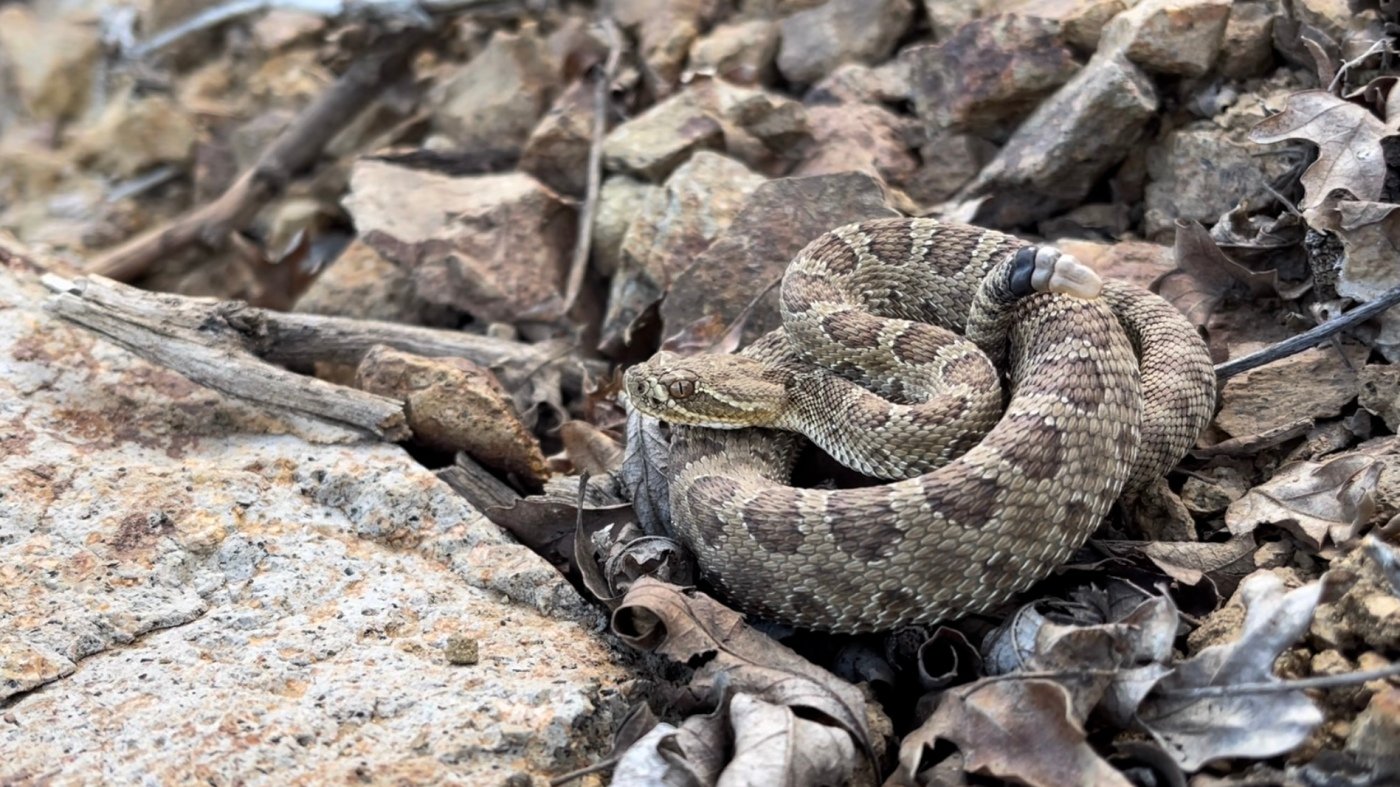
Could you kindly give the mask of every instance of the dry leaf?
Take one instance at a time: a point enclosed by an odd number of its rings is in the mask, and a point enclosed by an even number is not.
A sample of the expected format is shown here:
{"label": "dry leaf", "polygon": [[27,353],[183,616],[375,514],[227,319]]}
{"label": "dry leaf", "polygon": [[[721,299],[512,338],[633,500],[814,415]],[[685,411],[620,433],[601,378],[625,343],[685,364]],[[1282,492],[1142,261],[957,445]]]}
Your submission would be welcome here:
{"label": "dry leaf", "polygon": [[1299,207],[1306,209],[1318,206],[1333,190],[1344,189],[1360,200],[1373,201],[1380,199],[1387,171],[1381,141],[1400,132],[1361,106],[1338,97],[1324,90],[1310,90],[1291,95],[1285,110],[1262,121],[1250,132],[1250,139],[1261,144],[1294,139],[1306,140],[1318,146],[1318,158],[1301,177],[1305,195]]}
{"label": "dry leaf", "polygon": [[1130,783],[1087,744],[1084,729],[1070,714],[1071,698],[1063,686],[1046,679],[983,681],[945,693],[933,716],[901,743],[898,768],[885,785],[914,785],[925,748],[933,748],[937,740],[946,740],[957,746],[964,758],[963,768],[970,773],[985,774],[1035,787],[1063,787],[1067,785],[1093,785],[1097,787],[1129,787]]}
{"label": "dry leaf", "polygon": [[557,566],[567,566],[574,560],[575,550],[572,540],[578,517],[582,514],[584,531],[590,533],[611,525],[618,525],[634,520],[635,516],[630,504],[619,504],[599,507],[585,506],[581,508],[575,503],[543,495],[520,498],[510,506],[492,506],[483,510],[483,515],[497,525],[503,528],[523,544],[547,558]]}
{"label": "dry leaf", "polygon": [[[1228,644],[1207,647],[1163,678],[1139,709],[1138,720],[1186,771],[1196,770],[1212,760],[1229,757],[1267,758],[1291,750],[1305,740],[1322,720],[1322,713],[1301,690],[1260,692],[1251,690],[1227,691],[1234,686],[1281,683],[1272,673],[1273,662],[1307,630],[1325,583],[1315,582],[1285,594],[1281,580],[1267,572],[1256,573],[1241,584],[1240,593],[1247,610],[1239,640]],[[1202,688],[1221,687],[1226,692],[1218,696]]]}
{"label": "dry leaf", "polygon": [[689,552],[678,542],[668,537],[637,534],[615,540],[609,549],[604,568],[607,584],[614,594],[623,594],[637,580],[643,577],[649,577],[678,586],[689,586],[695,583],[695,564]]}
{"label": "dry leaf", "polygon": [[1229,291],[1239,284],[1255,295],[1276,294],[1280,287],[1276,271],[1255,272],[1234,261],[1221,251],[1209,234],[1197,221],[1177,220],[1174,252],[1177,269],[1160,276],[1151,289],[1176,306],[1194,325],[1203,326]]}
{"label": "dry leaf", "polygon": [[629,404],[626,431],[626,452],[617,475],[618,482],[633,502],[638,521],[644,532],[653,535],[665,534],[670,523],[669,484],[669,442],[661,433],[659,422],[642,414]]}
{"label": "dry leaf", "polygon": [[575,470],[590,475],[604,475],[615,470],[620,466],[623,456],[623,449],[615,438],[587,421],[571,420],[560,425],[560,435],[566,453]]}
{"label": "dry leaf", "polygon": [[656,651],[682,663],[701,664],[692,679],[691,689],[705,695],[717,680],[725,679],[740,693],[752,693],[770,702],[801,709],[804,718],[819,719],[848,733],[873,765],[876,761],[867,719],[867,702],[860,690],[806,660],[784,646],[748,626],[741,616],[701,593],[685,593],[682,589],[645,577],[634,584],[613,616],[613,631],[628,644],[641,650]]}
{"label": "dry leaf", "polygon": [[[1120,726],[1126,726],[1141,699],[1167,671],[1178,626],[1178,611],[1169,597],[1149,597],[1133,586],[1119,582],[1109,594],[1080,595],[1083,601],[1076,611],[1081,619],[1065,623],[1050,620],[1033,603],[1022,608],[984,643],[984,653],[989,675],[1004,675],[1019,671],[1058,673],[1073,702],[1072,718],[1081,724],[1095,707],[1103,707]],[[1116,616],[1109,610],[1114,607],[1131,607]]]}
{"label": "dry leaf", "polygon": [[1370,442],[1355,450],[1321,462],[1301,462],[1284,467],[1267,482],[1255,488],[1228,507],[1225,520],[1230,532],[1237,535],[1249,533],[1262,524],[1273,524],[1285,527],[1317,550],[1329,539],[1334,543],[1343,543],[1352,538],[1356,527],[1369,521],[1375,510],[1374,495],[1382,467],[1378,454],[1388,451],[1396,438],[1382,438]]}
{"label": "dry leaf", "polygon": [[840,729],[800,717],[791,707],[769,703],[748,694],[737,694],[730,704],[730,715],[734,730],[734,756],[717,781],[719,787],[783,785],[840,785],[846,783],[856,761],[856,752],[850,736]]}
{"label": "dry leaf", "polygon": [[[1257,548],[1252,535],[1245,534],[1233,537],[1225,542],[1199,542],[1177,541],[1170,542],[1128,541],[1097,541],[1096,545],[1113,555],[1122,556],[1140,555],[1150,561],[1169,577],[1185,585],[1196,585],[1209,576],[1219,587],[1218,573],[1235,566],[1247,566],[1246,571],[1252,571],[1255,565],[1248,559]],[[1232,591],[1235,583],[1231,582],[1222,590],[1227,594]]]}
{"label": "dry leaf", "polygon": [[1373,300],[1400,284],[1400,266],[1395,265],[1400,256],[1400,213],[1394,212],[1400,205],[1388,203],[1342,200],[1336,203],[1337,225],[1334,231],[1341,241],[1345,252],[1336,287],[1338,294],[1363,302]]}
{"label": "dry leaf", "polygon": [[689,716],[679,727],[666,723],[661,723],[630,745],[619,761],[610,783],[614,787],[651,787],[655,785],[675,785],[679,787],[716,784],[727,760],[727,753],[733,748],[728,719],[732,692],[726,687],[718,687],[714,712]]}

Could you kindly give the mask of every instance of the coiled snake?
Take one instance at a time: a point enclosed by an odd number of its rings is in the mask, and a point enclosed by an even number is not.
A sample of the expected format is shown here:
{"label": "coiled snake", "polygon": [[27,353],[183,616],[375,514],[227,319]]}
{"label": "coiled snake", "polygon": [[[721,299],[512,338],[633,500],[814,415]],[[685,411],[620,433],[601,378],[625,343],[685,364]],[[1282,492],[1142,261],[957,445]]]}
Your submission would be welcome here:
{"label": "coiled snake", "polygon": [[[1194,329],[1169,303],[1139,287],[1100,279],[1072,258],[995,231],[926,219],[886,219],[845,226],[817,238],[796,256],[785,273],[780,300],[785,325],[733,356],[656,357],[627,371],[626,388],[635,407],[672,423],[672,527],[697,557],[706,577],[733,605],[761,617],[823,630],[857,632],[934,621],[989,609],[1047,575],[1086,540],[1118,497],[1161,476],[1181,458],[1213,415],[1215,378],[1206,348]],[[831,490],[792,487],[789,478],[800,445],[791,430],[800,431],[839,460],[872,476],[901,479],[883,485]],[[1002,410],[997,365],[1002,365],[1009,398]]]}

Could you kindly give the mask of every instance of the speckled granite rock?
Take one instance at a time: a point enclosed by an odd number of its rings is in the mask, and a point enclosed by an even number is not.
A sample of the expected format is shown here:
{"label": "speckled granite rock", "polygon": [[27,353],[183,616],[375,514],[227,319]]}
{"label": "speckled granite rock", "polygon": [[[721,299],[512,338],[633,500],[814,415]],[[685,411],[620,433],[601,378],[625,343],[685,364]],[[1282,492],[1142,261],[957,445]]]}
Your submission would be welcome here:
{"label": "speckled granite rock", "polygon": [[[603,621],[546,562],[510,539],[400,449],[330,427],[269,415],[193,384],[44,314],[37,278],[0,238],[0,433],[0,702],[0,783],[267,783],[448,783],[541,783],[544,776],[577,767],[606,749],[628,674],[594,633]],[[449,643],[475,643],[477,664],[451,664]]]}

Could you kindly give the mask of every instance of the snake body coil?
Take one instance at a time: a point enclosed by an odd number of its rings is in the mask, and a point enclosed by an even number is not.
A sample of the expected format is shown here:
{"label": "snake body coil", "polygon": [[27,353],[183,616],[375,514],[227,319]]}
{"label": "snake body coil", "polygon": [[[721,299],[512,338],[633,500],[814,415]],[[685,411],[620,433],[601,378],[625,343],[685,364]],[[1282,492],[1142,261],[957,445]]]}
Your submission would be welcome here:
{"label": "snake body coil", "polygon": [[[781,291],[785,325],[734,356],[660,357],[628,370],[626,387],[636,407],[673,423],[671,521],[713,585],[734,605],[762,617],[829,631],[869,631],[954,617],[999,605],[1061,564],[1092,534],[1118,495],[1162,475],[1182,457],[1213,414],[1214,378],[1208,353],[1192,326],[1168,303],[1138,287],[1109,281],[1095,298],[1077,263],[995,231],[925,219],[890,219],[845,226],[813,240],[789,265]],[[830,490],[792,487],[788,481],[799,445],[796,435],[775,429],[799,430],[842,461],[871,475],[902,479],[878,486]],[[992,364],[1002,365],[1010,399],[999,417],[985,408],[1002,403]]]}

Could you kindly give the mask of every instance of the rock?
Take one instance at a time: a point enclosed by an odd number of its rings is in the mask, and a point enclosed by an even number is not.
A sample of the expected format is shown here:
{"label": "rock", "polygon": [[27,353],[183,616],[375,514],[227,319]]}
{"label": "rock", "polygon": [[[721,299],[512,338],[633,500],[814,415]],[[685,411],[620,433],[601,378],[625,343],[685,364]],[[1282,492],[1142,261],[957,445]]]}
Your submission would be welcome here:
{"label": "rock", "polygon": [[687,70],[692,73],[713,75],[736,84],[753,85],[762,83],[771,75],[779,39],[778,24],[766,19],[753,19],[746,21],[721,24],[693,44],[690,50]]}
{"label": "rock", "polygon": [[519,418],[507,392],[491,371],[467,359],[450,357],[428,358],[378,345],[365,354],[356,373],[356,388],[404,401],[409,424],[417,440],[430,447],[447,452],[463,451],[482,464],[521,476],[530,482],[539,483],[549,476],[549,469],[537,441]]}
{"label": "rock", "polygon": [[828,0],[820,6],[792,14],[782,21],[777,66],[784,78],[791,82],[806,84],[814,83],[845,61],[876,63],[886,59],[911,21],[913,10],[910,0]]}
{"label": "rock", "polygon": [[100,26],[78,14],[43,14],[25,5],[6,4],[0,11],[0,72],[6,73],[26,111],[36,119],[53,121],[69,119],[80,114],[89,101],[93,76],[101,53]]}
{"label": "rock", "polygon": [[603,148],[608,169],[630,173],[652,181],[661,181],[696,149],[724,149],[728,154],[763,172],[782,173],[811,139],[804,110],[800,103],[767,91],[709,79],[697,82],[612,131]]}
{"label": "rock", "polygon": [[502,31],[493,34],[485,49],[438,85],[433,92],[433,129],[449,137],[458,150],[515,155],[520,153],[537,121],[548,106],[552,87],[556,79],[555,68],[544,41],[531,32],[511,33]]}
{"label": "rock", "polygon": [[[1168,242],[1174,236],[1177,219],[1198,221],[1208,226],[1242,202],[1255,202],[1268,196],[1269,182],[1283,174],[1289,164],[1276,156],[1272,162],[1259,162],[1246,138],[1249,123],[1231,123],[1235,128],[1227,128],[1213,120],[1200,120],[1171,131],[1162,142],[1149,148],[1146,161],[1149,181],[1146,187],[1144,224],[1147,237]],[[1251,119],[1255,122],[1264,118],[1261,114]]]}
{"label": "rock", "polygon": [[991,142],[971,134],[958,134],[945,130],[932,130],[931,137],[921,145],[919,151],[921,164],[914,174],[901,184],[910,197],[921,204],[930,205],[945,201],[954,195],[982,170],[984,165],[996,155],[997,149]]}
{"label": "rock", "polygon": [[1278,11],[1271,2],[1236,2],[1231,5],[1230,13],[1223,36],[1217,68],[1222,76],[1239,80],[1259,77],[1268,73],[1273,65],[1273,27]]}
{"label": "rock", "polygon": [[977,221],[1001,228],[1028,223],[1081,203],[1099,178],[1133,149],[1158,105],[1157,95],[1148,77],[1121,56],[1096,56],[1020,125],[998,154],[960,195],[967,197],[988,196],[976,212]]}
{"label": "rock", "polygon": [[559,193],[581,198],[586,191],[588,158],[592,140],[595,115],[594,88],[589,80],[579,79],[574,81],[557,99],[526,140],[519,164],[521,170],[532,175]]}
{"label": "rock", "polygon": [[1354,369],[1365,360],[1365,349],[1354,345],[1343,345],[1348,349],[1346,360],[1331,347],[1312,349],[1229,379],[1220,391],[1221,406],[1213,424],[1233,437],[1245,437],[1262,433],[1302,420],[1337,416],[1348,402],[1357,397],[1360,386]]}
{"label": "rock", "polygon": [[635,32],[644,68],[643,73],[653,94],[658,97],[668,97],[674,90],[692,44],[719,12],[719,3],[715,0],[619,0],[611,4],[611,12],[619,24]]}
{"label": "rock", "polygon": [[1362,16],[1352,9],[1350,0],[1296,0],[1291,4],[1293,17],[1300,23],[1319,29],[1334,41],[1340,42],[1351,32],[1359,28],[1363,21]]}
{"label": "rock", "polygon": [[1049,93],[1070,79],[1079,67],[1067,46],[1060,40],[1056,23],[1032,16],[998,15],[969,22],[938,44],[912,49],[905,54],[911,63],[914,102],[919,115],[930,128],[976,133],[993,138],[1005,138],[1018,122]]}
{"label": "rock", "polygon": [[1230,13],[1231,0],[1144,0],[1114,18],[1103,31],[1099,52],[1119,52],[1148,72],[1171,75],[1200,76],[1209,71],[1218,53]]}
{"label": "rock", "polygon": [[719,79],[697,86],[697,94],[712,107],[724,129],[726,152],[753,168],[770,175],[781,174],[800,158],[811,141],[811,133],[804,108],[801,104],[774,92],[729,84]]}
{"label": "rock", "polygon": [[309,12],[273,8],[251,23],[250,29],[257,51],[274,51],[286,49],[295,44],[309,41],[318,36],[323,35],[328,23],[325,16]]}
{"label": "rock", "polygon": [[1346,742],[1344,750],[1370,767],[1379,781],[1385,779],[1395,780],[1400,778],[1400,751],[1395,744],[1400,738],[1400,688],[1388,686],[1374,693],[1365,709],[1358,715]]}
{"label": "rock", "polygon": [[691,87],[656,104],[644,112],[613,129],[606,138],[603,151],[605,167],[611,171],[628,173],[653,182],[661,182],[696,149],[720,149],[724,143],[724,131],[714,113]]}
{"label": "rock", "polygon": [[1359,371],[1360,389],[1358,399],[1360,406],[1369,412],[1383,419],[1392,432],[1400,432],[1400,368],[1389,364],[1368,364]]}
{"label": "rock", "polygon": [[449,310],[429,304],[418,297],[410,272],[389,261],[361,240],[356,239],[317,277],[295,305],[296,312],[454,328],[459,319]]}
{"label": "rock", "polygon": [[601,351],[614,354],[622,350],[637,319],[666,294],[667,287],[708,248],[714,238],[733,221],[749,194],[766,180],[737,161],[703,150],[673,173],[663,188],[652,191],[628,228],[621,246],[621,267],[614,277],[600,343]]}
{"label": "rock", "polygon": [[1047,237],[1069,237],[1108,240],[1119,238],[1130,234],[1133,227],[1132,213],[1128,205],[1117,201],[1110,203],[1088,203],[1075,208],[1062,215],[1038,222],[1037,226],[1038,234]]}
{"label": "rock", "polygon": [[942,40],[954,34],[961,26],[983,15],[985,6],[999,2],[999,0],[923,0],[923,4],[933,32],[933,40]]}
{"label": "rock", "polygon": [[388,259],[412,271],[418,296],[428,302],[450,306],[482,320],[510,322],[545,318],[560,307],[562,282],[575,240],[575,213],[557,194],[524,173],[455,177],[364,159],[352,171],[349,197],[344,200],[363,241]]}
{"label": "rock", "polygon": [[85,127],[75,142],[78,157],[100,171],[119,178],[130,178],[162,164],[181,164],[188,160],[196,140],[197,130],[188,112],[167,97],[158,95],[137,99],[127,95],[110,102],[96,123]]}
{"label": "rock", "polygon": [[901,184],[910,179],[918,169],[920,163],[906,144],[908,121],[879,105],[860,103],[850,103],[836,106],[814,106],[806,109],[813,136],[813,143],[806,157],[791,173],[796,177],[853,171],[871,174],[890,184]]}
{"label": "rock", "polygon": [[[885,190],[877,180],[863,173],[846,173],[774,180],[761,185],[749,196],[731,224],[687,270],[675,279],[661,308],[665,336],[673,334],[701,318],[714,314],[727,323],[736,318],[764,287],[779,280],[789,261],[801,248],[822,233],[851,222],[899,215],[886,202]],[[776,287],[762,298],[742,334],[745,344],[778,325]]]}
{"label": "rock", "polygon": [[881,103],[896,104],[908,101],[912,98],[911,66],[907,50],[899,56],[874,67],[858,63],[848,63],[840,65],[810,89],[803,100],[809,105],[853,102],[858,103]]}
{"label": "rock", "polygon": [[593,268],[602,276],[611,276],[618,267],[621,246],[627,229],[650,195],[660,187],[623,176],[615,176],[605,179],[601,185],[594,220],[591,252]]}
{"label": "rock", "polygon": [[[45,296],[21,251],[9,244],[0,272],[0,424],[0,552],[0,696],[6,704],[0,727],[0,783],[26,783],[62,764],[63,779],[79,783],[258,782],[272,771],[291,782],[403,781],[417,783],[531,783],[599,759],[629,703],[620,689],[631,676],[594,632],[603,618],[544,560],[511,539],[400,448],[331,426],[253,408],[203,388],[48,316],[39,308]],[[470,667],[451,665],[446,648],[454,636],[476,640],[481,658]],[[159,743],[129,747],[125,739]]]}
{"label": "rock", "polygon": [[1092,53],[1097,50],[1102,31],[1108,22],[1128,7],[1126,0],[1013,0],[1013,2],[998,4],[1002,13],[1017,14],[1037,17],[1058,23],[1063,39],[1079,50]]}

